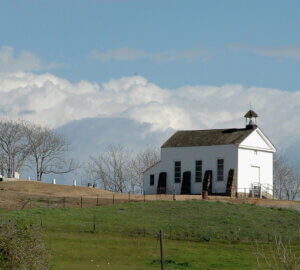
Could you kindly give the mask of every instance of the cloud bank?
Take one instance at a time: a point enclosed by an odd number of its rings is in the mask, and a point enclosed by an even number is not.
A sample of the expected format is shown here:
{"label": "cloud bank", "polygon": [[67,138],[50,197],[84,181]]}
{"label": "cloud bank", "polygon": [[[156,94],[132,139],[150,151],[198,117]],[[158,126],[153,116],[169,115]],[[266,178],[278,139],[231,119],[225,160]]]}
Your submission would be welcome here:
{"label": "cloud bank", "polygon": [[[141,76],[125,77],[111,80],[101,85],[87,81],[72,83],[67,80],[48,73],[38,75],[33,73],[20,72],[2,73],[0,75],[0,112],[2,118],[22,118],[52,127],[60,127],[76,120],[81,120],[89,118],[112,118],[125,119],[146,125],[148,133],[157,132],[163,132],[167,130],[220,128],[227,127],[244,127],[243,116],[251,103],[255,111],[259,114],[258,123],[275,144],[283,148],[292,145],[300,136],[299,121],[300,107],[300,91],[290,92],[276,89],[252,87],[246,88],[240,85],[206,86],[202,85],[186,86],[176,89],[168,89],[162,88]],[[122,128],[118,134],[126,133],[126,129]]]}

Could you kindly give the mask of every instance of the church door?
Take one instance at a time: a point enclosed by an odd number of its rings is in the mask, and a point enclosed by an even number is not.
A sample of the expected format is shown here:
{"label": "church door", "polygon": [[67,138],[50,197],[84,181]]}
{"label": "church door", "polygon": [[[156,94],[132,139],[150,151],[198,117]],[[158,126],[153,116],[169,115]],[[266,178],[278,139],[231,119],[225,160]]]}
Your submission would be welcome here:
{"label": "church door", "polygon": [[166,194],[166,186],[167,174],[166,172],[162,172],[159,174],[159,178],[157,188],[157,194]]}
{"label": "church door", "polygon": [[181,189],[181,194],[191,194],[191,172],[189,171],[187,171],[183,173],[183,179]]}

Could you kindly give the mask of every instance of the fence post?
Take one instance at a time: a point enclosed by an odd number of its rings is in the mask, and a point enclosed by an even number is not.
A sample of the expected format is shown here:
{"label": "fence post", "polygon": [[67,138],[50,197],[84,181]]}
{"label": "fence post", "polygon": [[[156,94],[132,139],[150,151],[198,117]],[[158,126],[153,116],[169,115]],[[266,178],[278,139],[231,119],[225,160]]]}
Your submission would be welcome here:
{"label": "fence post", "polygon": [[173,188],[173,200],[175,201],[176,200],[175,193],[175,185]]}
{"label": "fence post", "polygon": [[115,195],[113,193],[113,206],[115,203]]}
{"label": "fence post", "polygon": [[146,200],[146,196],[145,198],[146,194],[145,196],[145,189],[143,193],[144,197],[144,203]]}
{"label": "fence post", "polygon": [[31,198],[29,198],[30,210],[32,208],[31,203]]}
{"label": "fence post", "polygon": [[83,199],[81,195],[81,209],[83,206]]}
{"label": "fence post", "polygon": [[66,199],[67,198],[63,197],[63,208],[65,208],[66,204]]}
{"label": "fence post", "polygon": [[50,206],[50,199],[48,199],[48,209]]}
{"label": "fence post", "polygon": [[163,232],[164,231],[160,230],[160,247],[161,263],[161,270],[164,270],[164,258],[163,243]]}
{"label": "fence post", "polygon": [[97,195],[97,206],[99,206],[98,193]]}
{"label": "fence post", "polygon": [[246,199],[246,188],[244,188],[244,196]]}
{"label": "fence post", "polygon": [[130,203],[130,191],[128,194],[128,199]]}
{"label": "fence post", "polygon": [[94,219],[93,230],[95,233],[96,229],[96,216],[94,214]]}

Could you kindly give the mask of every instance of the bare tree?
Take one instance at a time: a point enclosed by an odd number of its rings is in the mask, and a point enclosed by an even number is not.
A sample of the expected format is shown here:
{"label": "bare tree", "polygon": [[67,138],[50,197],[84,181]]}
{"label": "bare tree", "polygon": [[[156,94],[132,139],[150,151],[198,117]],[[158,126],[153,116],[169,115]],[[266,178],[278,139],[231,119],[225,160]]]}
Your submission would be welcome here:
{"label": "bare tree", "polygon": [[85,184],[93,182],[93,183],[95,187],[98,181],[100,185],[104,190],[108,190],[110,189],[109,180],[107,177],[106,171],[101,156],[96,157],[90,156],[88,161],[85,167]]}
{"label": "bare tree", "polygon": [[3,176],[4,176],[4,168],[5,160],[5,156],[1,148],[0,149],[0,175]]}
{"label": "bare tree", "polygon": [[128,169],[130,157],[129,151],[126,150],[123,146],[119,145],[109,145],[103,153],[96,157],[90,156],[90,161],[89,159],[88,165],[90,172],[94,180],[98,180],[104,189],[111,190],[117,192],[124,192],[128,190],[129,177],[129,173]]}
{"label": "bare tree", "polygon": [[59,134],[55,131],[51,129],[32,124],[33,123],[26,123],[25,131],[26,137],[27,142],[30,150],[29,161],[32,166],[33,166],[36,173],[37,180],[42,181],[43,174],[63,174],[68,173],[74,170],[78,167],[78,163],[71,159],[67,158],[67,154],[70,150],[70,144],[63,135]]}
{"label": "bare tree", "polygon": [[274,180],[275,192],[278,198],[281,199],[295,200],[300,189],[300,175],[299,173],[293,165],[289,164],[284,156],[276,155],[274,157]]}
{"label": "bare tree", "polygon": [[129,166],[130,172],[130,183],[132,192],[135,192],[135,187],[136,187],[141,191],[139,192],[143,192],[144,188],[143,177],[143,172],[158,162],[160,159],[159,149],[154,147],[148,146],[148,147],[144,149],[137,153],[137,154],[131,161]]}
{"label": "bare tree", "polygon": [[15,172],[19,172],[24,164],[24,163],[30,152],[28,145],[26,142],[24,130],[24,121],[14,121],[12,120],[8,121],[2,120],[0,123],[0,145],[1,167],[1,174],[5,172],[8,178],[13,177]]}

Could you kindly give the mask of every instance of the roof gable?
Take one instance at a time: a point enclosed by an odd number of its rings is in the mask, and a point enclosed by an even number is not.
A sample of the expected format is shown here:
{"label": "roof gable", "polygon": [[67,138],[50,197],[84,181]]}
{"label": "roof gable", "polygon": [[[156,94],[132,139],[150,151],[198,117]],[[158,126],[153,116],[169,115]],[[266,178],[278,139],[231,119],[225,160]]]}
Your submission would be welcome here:
{"label": "roof gable", "polygon": [[222,145],[235,144],[239,144],[253,132],[253,129],[245,129],[247,128],[240,129],[234,128],[232,129],[223,129],[201,130],[192,130],[178,131],[169,138],[162,146],[162,148],[177,147],[184,147],[203,146]]}
{"label": "roof gable", "polygon": [[276,150],[272,143],[271,142],[263,133],[258,127],[254,132],[253,132],[247,137],[239,144],[239,147],[246,148],[250,148],[260,150],[270,151],[275,152]]}

